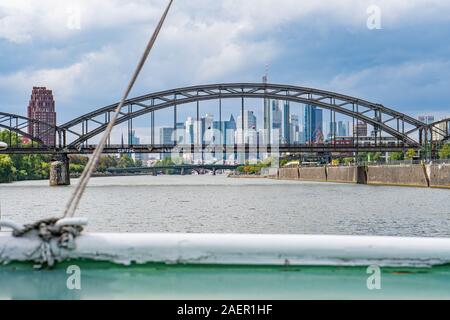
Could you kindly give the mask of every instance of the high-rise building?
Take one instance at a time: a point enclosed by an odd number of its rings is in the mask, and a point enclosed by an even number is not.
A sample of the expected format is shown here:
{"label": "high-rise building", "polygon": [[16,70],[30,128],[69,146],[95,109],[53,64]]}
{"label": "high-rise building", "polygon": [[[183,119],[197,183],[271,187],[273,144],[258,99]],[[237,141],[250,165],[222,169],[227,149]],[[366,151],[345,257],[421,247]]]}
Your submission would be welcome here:
{"label": "high-rise building", "polygon": [[299,123],[299,119],[298,115],[291,114],[290,117],[290,136],[289,143],[291,143],[296,144],[300,142],[300,135],[299,137],[300,130]]}
{"label": "high-rise building", "polygon": [[284,104],[283,111],[283,143],[290,144],[291,142],[291,138],[290,113],[290,105],[288,101],[287,100]]}
{"label": "high-rise building", "polygon": [[[237,126],[238,128],[236,132],[236,142],[239,144],[246,143],[253,144],[257,144],[257,134],[256,136],[257,128],[257,120],[255,115],[253,111],[245,111],[243,120],[240,114],[237,119]],[[244,133],[242,130],[242,125],[243,123]]]}
{"label": "high-rise building", "polygon": [[359,122],[355,125],[354,131],[356,136],[361,137],[367,137],[368,135],[368,127],[367,123],[361,122],[357,121]]}
{"label": "high-rise building", "polygon": [[434,141],[438,141],[444,139],[447,135],[448,131],[450,127],[450,122],[447,122],[445,121],[433,126],[432,130],[433,138]]}
{"label": "high-rise building", "polygon": [[[41,121],[52,126],[56,126],[56,121],[55,102],[53,97],[52,90],[49,90],[44,87],[33,87],[31,96],[28,107],[28,118]],[[49,146],[54,146],[56,143],[56,134],[53,128],[44,124],[30,123],[28,127],[28,132],[30,135],[38,137],[43,143]]]}
{"label": "high-rise building", "polygon": [[310,144],[317,143],[322,143],[324,138],[323,133],[323,110],[311,105],[305,105],[305,112],[304,131],[306,143]]}
{"label": "high-rise building", "polygon": [[312,144],[315,140],[315,136],[314,134],[316,130],[316,107],[315,107],[311,105],[305,105],[305,111],[304,128],[305,140],[307,144]]}
{"label": "high-rise building", "polygon": [[[270,99],[266,98],[264,98],[263,105],[263,110],[264,120],[263,118],[264,123],[263,130],[264,128],[262,139],[262,143],[267,144],[269,144],[271,140],[271,114],[270,103]],[[268,80],[268,73],[266,70],[266,73],[263,78],[263,84],[267,84]]]}
{"label": "high-rise building", "polygon": [[[130,144],[131,145],[138,145],[141,143],[141,139],[137,136],[135,130],[132,130],[130,133],[130,138],[129,136]],[[145,156],[144,154],[140,153],[134,153],[133,152],[132,157],[135,161],[144,161],[146,157]]]}
{"label": "high-rise building", "polygon": [[132,130],[130,133],[130,145],[139,145],[140,143],[140,139],[136,134],[135,130]]}
{"label": "high-rise building", "polygon": [[[164,127],[162,128],[160,128],[160,144],[163,145],[173,145],[174,143],[174,138],[173,136],[174,132],[174,128]],[[161,157],[161,159],[171,158],[171,154],[166,154],[168,153],[163,154],[162,152]]]}
{"label": "high-rise building", "polygon": [[339,121],[337,127],[337,135],[341,137],[347,136],[350,134],[347,131],[347,126],[343,121]]}
{"label": "high-rise building", "polygon": [[183,144],[185,143],[184,139],[185,135],[185,123],[181,122],[182,123],[178,122],[177,124],[176,122],[176,131],[175,136],[176,140],[176,144]]}
{"label": "high-rise building", "polygon": [[224,124],[223,135],[224,137],[223,144],[228,145],[234,145],[235,143],[234,136],[234,132],[235,132],[237,128],[237,124],[232,114],[230,117],[230,120],[225,122]]}
{"label": "high-rise building", "polygon": [[163,128],[160,128],[160,144],[163,145],[172,145],[174,142],[173,136],[174,130],[174,128],[165,127],[161,127]]}
{"label": "high-rise building", "polygon": [[195,142],[194,121],[195,122],[192,117],[188,117],[185,123],[184,129],[185,127],[184,143],[187,144],[194,144]]}
{"label": "high-rise building", "polygon": [[221,121],[223,122],[215,121],[213,123],[213,129],[220,134],[219,139],[216,138],[214,142],[215,144],[230,145],[234,145],[235,141],[235,133],[237,126],[236,122],[233,116],[234,115],[231,115],[229,120],[227,121]]}
{"label": "high-rise building", "polygon": [[335,135],[338,135],[337,125],[336,122],[330,121],[329,124],[329,131],[327,135],[328,139],[332,139]]}
{"label": "high-rise building", "polygon": [[426,124],[431,124],[435,122],[435,117],[432,115],[420,115],[418,118],[418,120],[425,123]]}
{"label": "high-rise building", "polygon": [[273,100],[272,103],[272,125],[271,138],[271,142],[276,144],[281,142],[282,138],[282,109],[280,108],[279,101],[277,100]]}

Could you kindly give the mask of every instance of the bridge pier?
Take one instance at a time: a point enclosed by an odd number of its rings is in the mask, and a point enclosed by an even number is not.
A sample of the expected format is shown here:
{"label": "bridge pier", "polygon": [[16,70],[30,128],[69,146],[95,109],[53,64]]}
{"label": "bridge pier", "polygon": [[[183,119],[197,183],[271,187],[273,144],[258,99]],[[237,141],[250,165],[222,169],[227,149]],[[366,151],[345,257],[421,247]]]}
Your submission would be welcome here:
{"label": "bridge pier", "polygon": [[65,186],[70,185],[70,178],[69,159],[67,154],[57,155],[56,160],[52,160],[50,167],[50,177],[49,182],[50,186]]}

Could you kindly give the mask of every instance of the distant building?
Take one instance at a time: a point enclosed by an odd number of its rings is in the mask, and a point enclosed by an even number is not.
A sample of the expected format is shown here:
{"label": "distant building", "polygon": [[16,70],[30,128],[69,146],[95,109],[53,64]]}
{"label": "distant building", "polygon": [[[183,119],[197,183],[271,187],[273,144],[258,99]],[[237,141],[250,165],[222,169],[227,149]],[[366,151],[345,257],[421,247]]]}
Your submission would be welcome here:
{"label": "distant building", "polygon": [[277,100],[273,100],[272,103],[272,130],[271,134],[272,138],[272,143],[280,143],[282,138],[282,111],[279,105],[279,101]]}
{"label": "distant building", "polygon": [[[236,142],[239,144],[246,143],[253,144],[257,144],[257,137],[256,133],[257,125],[257,120],[255,115],[253,111],[245,111],[243,120],[240,114],[237,119]],[[244,132],[242,132],[242,125],[244,129]]]}
{"label": "distant building", "polygon": [[438,141],[444,139],[447,135],[450,125],[449,123],[444,121],[436,125],[434,125],[432,131],[433,135],[433,139],[434,141]]}
{"label": "distant building", "polygon": [[289,122],[290,122],[290,136],[289,143],[291,143],[296,144],[300,142],[300,134],[299,136],[300,130],[299,123],[299,119],[298,115],[291,114]]}
{"label": "distant building", "polygon": [[135,130],[132,130],[130,134],[130,145],[139,145],[140,143],[140,138],[136,136],[136,134]]}
{"label": "distant building", "polygon": [[335,122],[330,122],[330,129],[329,127],[330,132],[328,134],[328,138],[330,139],[334,137],[334,136],[339,137],[344,137],[349,135],[348,130],[349,126],[347,122],[347,124],[343,121],[338,121],[337,123]]}
{"label": "distant building", "polygon": [[341,137],[346,136],[350,135],[349,134],[347,128],[348,130],[348,124],[344,123],[343,121],[339,121],[337,127],[337,135]]}
{"label": "distant building", "polygon": [[188,117],[185,123],[185,127],[184,125],[185,130],[184,143],[187,144],[193,144],[195,143],[195,139],[194,122],[195,122],[192,117]]}
{"label": "distant building", "polygon": [[311,105],[305,105],[305,113],[304,130],[306,143],[310,144],[323,142],[323,110]]}
{"label": "distant building", "polygon": [[[51,125],[52,126],[56,126],[56,120],[55,103],[52,91],[47,89],[44,87],[33,87],[31,96],[28,107],[28,118],[40,121]],[[30,135],[37,136],[45,144],[49,146],[54,146],[56,143],[56,134],[54,129],[46,125],[29,123],[28,132]]]}
{"label": "distant building", "polygon": [[426,124],[431,124],[435,122],[435,117],[432,115],[420,115],[418,118],[418,120],[425,123]]}
{"label": "distant building", "polygon": [[357,121],[359,122],[355,125],[354,131],[356,136],[361,137],[367,137],[368,135],[368,127],[367,123],[361,122]]}
{"label": "distant building", "polygon": [[173,136],[174,128],[164,127],[162,128],[160,128],[160,144],[163,145],[172,145],[174,142]]}
{"label": "distant building", "polygon": [[291,142],[291,132],[290,119],[291,121],[290,114],[290,105],[288,101],[287,100],[284,104],[283,111],[283,143],[290,144]]}
{"label": "distant building", "polygon": [[[172,145],[174,144],[174,140],[173,136],[174,132],[174,128],[164,127],[162,128],[160,128],[160,144],[163,145]],[[171,156],[171,154],[161,154],[161,159],[170,158]]]}

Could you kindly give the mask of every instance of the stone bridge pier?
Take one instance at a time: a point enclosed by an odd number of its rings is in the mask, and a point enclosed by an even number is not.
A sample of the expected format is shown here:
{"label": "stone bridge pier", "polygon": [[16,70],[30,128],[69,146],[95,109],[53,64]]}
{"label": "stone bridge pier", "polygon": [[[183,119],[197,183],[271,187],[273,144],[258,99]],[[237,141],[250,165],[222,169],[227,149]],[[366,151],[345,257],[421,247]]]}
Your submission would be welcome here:
{"label": "stone bridge pier", "polygon": [[50,186],[65,186],[70,185],[70,179],[69,158],[67,154],[59,154],[54,156],[51,162],[50,167],[50,177],[49,182]]}

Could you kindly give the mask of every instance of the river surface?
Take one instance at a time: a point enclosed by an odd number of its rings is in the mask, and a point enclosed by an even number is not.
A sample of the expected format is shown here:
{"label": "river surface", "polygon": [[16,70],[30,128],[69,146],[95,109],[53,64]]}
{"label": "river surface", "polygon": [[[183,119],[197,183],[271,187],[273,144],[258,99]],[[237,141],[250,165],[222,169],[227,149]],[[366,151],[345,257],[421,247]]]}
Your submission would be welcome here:
{"label": "river surface", "polygon": [[[304,182],[261,179],[236,179],[219,176],[140,176],[93,178],[76,214],[89,218],[88,230],[98,232],[162,232],[237,233],[293,234],[327,234],[450,237],[450,190]],[[29,223],[41,218],[60,216],[67,200],[77,181],[73,178],[71,187],[49,187],[47,181],[31,181],[0,185],[0,197],[2,218],[15,220],[22,223]]]}

